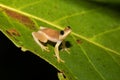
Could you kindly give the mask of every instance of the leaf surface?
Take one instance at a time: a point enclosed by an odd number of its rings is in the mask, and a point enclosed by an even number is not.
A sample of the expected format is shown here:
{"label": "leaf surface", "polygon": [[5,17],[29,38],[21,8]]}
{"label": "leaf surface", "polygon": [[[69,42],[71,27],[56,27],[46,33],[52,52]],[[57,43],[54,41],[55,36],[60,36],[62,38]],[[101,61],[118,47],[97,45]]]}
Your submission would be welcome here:
{"label": "leaf surface", "polygon": [[[120,36],[120,17],[119,12],[116,11],[104,6],[104,7],[91,2],[76,0],[77,1],[71,0],[23,0],[11,0],[13,1],[7,0],[0,0],[0,29],[16,46],[21,47],[24,51],[28,50],[32,52],[47,61],[63,73],[70,80],[119,80],[120,70],[120,40],[119,42]],[[55,57],[54,56],[54,48],[52,45],[48,44],[49,49],[50,47],[50,51],[49,53],[45,51],[43,52],[33,39],[32,35],[30,34],[34,31],[38,31],[39,30],[39,26],[43,26],[52,28],[58,30],[60,30],[67,26],[71,26],[72,30],[72,33],[65,40],[69,42],[70,54],[69,54],[65,51],[60,50],[60,57],[66,62],[64,63],[58,63]]]}

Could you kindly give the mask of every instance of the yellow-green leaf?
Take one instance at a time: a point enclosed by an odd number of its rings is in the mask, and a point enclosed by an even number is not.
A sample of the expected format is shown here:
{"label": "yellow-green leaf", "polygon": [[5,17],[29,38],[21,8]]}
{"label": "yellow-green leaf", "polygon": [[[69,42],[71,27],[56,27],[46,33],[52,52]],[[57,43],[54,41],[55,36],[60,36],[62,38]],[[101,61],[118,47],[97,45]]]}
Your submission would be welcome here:
{"label": "yellow-green leaf", "polygon": [[[24,51],[28,50],[32,52],[45,60],[51,64],[64,74],[67,79],[72,80],[119,80],[120,78],[120,40],[120,16],[119,11],[115,10],[112,8],[105,6],[99,4],[99,5],[93,2],[93,3],[89,1],[75,0],[22,0],[0,0],[0,29],[17,47],[21,47]],[[70,44],[69,49],[70,47],[70,54],[69,54],[65,51],[60,50],[60,57],[66,62],[64,63],[58,63],[56,58],[54,55],[54,46],[48,44],[49,49],[50,47],[50,52],[42,51],[40,47],[36,43],[33,38],[31,34],[34,30],[35,31],[39,30],[39,26],[43,26],[52,28],[58,30],[60,30],[67,26],[71,26],[72,30],[72,33],[66,39],[66,41]]]}

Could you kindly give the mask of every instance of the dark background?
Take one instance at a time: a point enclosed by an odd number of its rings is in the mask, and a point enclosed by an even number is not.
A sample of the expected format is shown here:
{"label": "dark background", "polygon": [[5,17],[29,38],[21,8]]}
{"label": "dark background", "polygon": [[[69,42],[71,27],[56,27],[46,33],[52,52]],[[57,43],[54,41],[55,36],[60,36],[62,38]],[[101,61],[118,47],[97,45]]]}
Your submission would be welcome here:
{"label": "dark background", "polygon": [[58,80],[57,75],[57,70],[52,66],[43,60],[39,58],[39,57],[28,51],[26,52],[22,52],[21,49],[16,47],[6,36],[1,33],[3,32],[0,32],[0,80]]}

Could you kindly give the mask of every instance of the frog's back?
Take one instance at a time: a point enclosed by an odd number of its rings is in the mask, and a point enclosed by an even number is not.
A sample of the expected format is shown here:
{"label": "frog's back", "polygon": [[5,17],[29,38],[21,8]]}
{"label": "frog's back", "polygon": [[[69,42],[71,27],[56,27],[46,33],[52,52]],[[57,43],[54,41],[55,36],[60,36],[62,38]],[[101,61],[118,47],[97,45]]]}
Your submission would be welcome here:
{"label": "frog's back", "polygon": [[59,32],[55,30],[48,28],[44,28],[46,29],[41,29],[42,32],[45,33],[46,37],[48,37],[49,40],[56,42],[59,40]]}

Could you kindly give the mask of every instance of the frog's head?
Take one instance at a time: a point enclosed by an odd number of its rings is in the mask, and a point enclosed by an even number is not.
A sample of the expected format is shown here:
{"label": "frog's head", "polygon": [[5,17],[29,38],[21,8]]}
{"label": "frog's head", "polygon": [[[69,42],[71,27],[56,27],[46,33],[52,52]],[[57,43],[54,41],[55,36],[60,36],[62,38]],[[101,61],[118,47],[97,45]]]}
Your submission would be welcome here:
{"label": "frog's head", "polygon": [[63,40],[70,34],[72,30],[71,29],[69,25],[68,27],[67,27],[63,30],[60,31],[59,39],[62,40]]}

